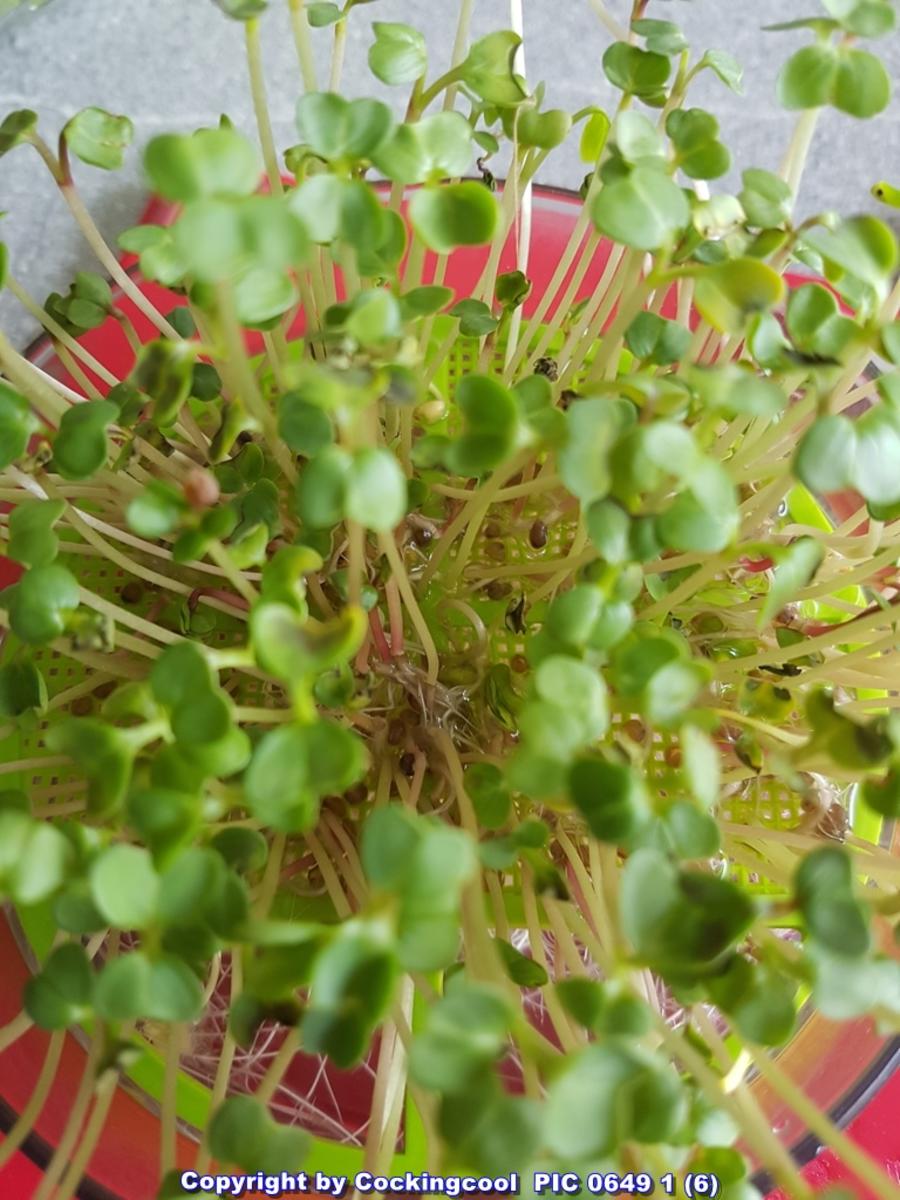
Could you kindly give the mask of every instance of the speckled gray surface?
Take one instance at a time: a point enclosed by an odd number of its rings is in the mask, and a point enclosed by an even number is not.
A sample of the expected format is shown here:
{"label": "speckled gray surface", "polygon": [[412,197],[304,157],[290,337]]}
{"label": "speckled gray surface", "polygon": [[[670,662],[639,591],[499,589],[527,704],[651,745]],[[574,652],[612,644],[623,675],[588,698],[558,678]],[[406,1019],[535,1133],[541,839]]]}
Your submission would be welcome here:
{"label": "speckled gray surface", "polygon": [[[79,166],[79,184],[102,230],[111,239],[136,220],[146,199],[140,168],[140,146],[158,131],[194,129],[226,112],[246,131],[254,129],[245,76],[242,27],[224,17],[209,0],[57,0],[47,9],[15,16],[0,26],[0,112],[23,106],[37,109],[49,138],[73,112],[90,103],[132,116],[137,134],[125,168],[114,175]],[[695,47],[727,49],[746,65],[746,95],[737,98],[710,76],[698,82],[693,101],[715,108],[739,166],[777,167],[796,118],[779,110],[774,98],[778,66],[804,35],[763,33],[760,26],[817,11],[819,0],[657,0],[650,11],[682,22]],[[38,297],[67,284],[73,271],[92,262],[37,156],[24,147],[0,161],[0,209],[9,213],[2,225],[15,275]],[[867,191],[877,177],[900,179],[900,96],[886,113],[870,123],[828,112],[818,130],[801,198],[803,210],[830,208],[852,213],[875,206]],[[608,104],[611,96],[599,63],[609,37],[585,0],[524,0],[529,81],[547,80],[548,103],[574,111],[588,103]],[[364,64],[373,20],[406,20],[426,31],[433,68],[442,68],[450,55],[457,5],[451,0],[378,0],[357,10],[351,23],[344,79],[348,93],[375,92],[400,104],[400,92],[376,85]],[[264,22],[264,49],[275,132],[281,146],[296,140],[292,117],[300,82],[283,0],[274,0]],[[577,186],[583,174],[573,141],[547,162],[542,180],[559,186]],[[34,322],[6,295],[0,295],[0,323],[20,345],[37,331]],[[476,0],[475,34],[508,25],[508,0]],[[900,34],[879,43],[894,78],[900,82]],[[313,31],[321,63],[329,50],[330,30]],[[620,17],[630,6],[630,0],[609,0],[609,7]]]}

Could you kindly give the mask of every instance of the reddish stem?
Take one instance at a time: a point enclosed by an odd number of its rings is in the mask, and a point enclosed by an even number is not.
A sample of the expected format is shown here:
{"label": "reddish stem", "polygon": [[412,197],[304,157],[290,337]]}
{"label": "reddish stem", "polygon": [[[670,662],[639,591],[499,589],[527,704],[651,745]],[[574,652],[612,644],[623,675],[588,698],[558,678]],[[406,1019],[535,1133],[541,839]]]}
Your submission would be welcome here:
{"label": "reddish stem", "polygon": [[369,625],[373,641],[383,662],[390,662],[393,656],[392,650],[386,638],[379,613],[374,607],[369,613]]}

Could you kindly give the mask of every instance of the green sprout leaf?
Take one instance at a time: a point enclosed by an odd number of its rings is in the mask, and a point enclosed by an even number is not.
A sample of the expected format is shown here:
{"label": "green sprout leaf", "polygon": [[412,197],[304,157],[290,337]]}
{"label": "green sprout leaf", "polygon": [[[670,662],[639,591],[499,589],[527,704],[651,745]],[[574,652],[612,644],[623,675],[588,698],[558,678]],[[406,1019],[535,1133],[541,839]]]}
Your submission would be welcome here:
{"label": "green sprout leaf", "polygon": [[383,82],[390,85],[411,83],[423,76],[427,69],[427,51],[424,37],[420,32],[408,25],[388,22],[373,22],[375,40],[368,52],[368,64],[374,75]]}
{"label": "green sprout leaf", "polygon": [[96,981],[95,1006],[100,1015],[111,1021],[147,1019],[165,1022],[195,1021],[202,1008],[202,988],[196,976],[187,965],[171,954],[152,959],[139,950],[124,954],[107,962]]}
{"label": "green sprout leaf", "polygon": [[880,113],[887,107],[890,100],[892,88],[890,76],[881,61],[874,55],[858,48],[842,47],[839,52],[838,66],[831,99],[831,103],[839,110],[860,119],[868,119]]}
{"label": "green sprout leaf", "polygon": [[50,954],[39,973],[28,981],[24,994],[24,1009],[39,1028],[50,1031],[66,1029],[84,1020],[90,1013],[93,988],[93,976],[89,960],[81,945],[70,943],[58,947]]}
{"label": "green sprout leaf", "polygon": [[105,815],[119,807],[124,799],[131,773],[133,749],[124,732],[99,719],[89,718],[71,718],[52,727],[47,734],[46,741],[49,748],[55,752],[69,755],[89,780],[88,797],[89,810],[99,815]]}
{"label": "green sprout leaf", "polygon": [[312,28],[322,28],[334,24],[341,19],[341,10],[338,5],[327,0],[318,0],[305,5],[306,18]]}
{"label": "green sprout leaf", "polygon": [[850,958],[866,955],[871,945],[867,908],[857,900],[853,892],[853,869],[846,850],[836,847],[824,847],[808,854],[797,868],[794,881],[796,901],[812,936],[827,951]]}
{"label": "green sprout leaf", "polygon": [[72,867],[73,849],[69,839],[57,827],[42,821],[34,821],[26,812],[11,808],[0,810],[0,892],[17,904],[26,906],[39,904],[53,896],[63,886]]}
{"label": "green sprout leaf", "polygon": [[626,334],[626,345],[633,355],[649,364],[663,366],[678,362],[685,353],[690,342],[690,331],[683,326],[650,312],[642,312],[632,323]]}
{"label": "green sprout leaf", "polygon": [[497,381],[487,376],[471,374],[461,379],[456,392],[456,401],[465,423],[462,435],[453,442],[449,451],[451,469],[460,474],[475,476],[485,474],[501,463],[509,454],[514,445],[518,426],[518,407],[512,393]]}
{"label": "green sprout leaf", "polygon": [[468,298],[458,302],[451,310],[451,315],[459,318],[460,323],[459,329],[461,336],[478,338],[488,335],[496,330],[499,324],[499,319],[483,301]]}
{"label": "green sprout leaf", "polygon": [[91,896],[98,909],[110,924],[121,930],[138,930],[147,928],[155,918],[159,894],[159,880],[148,851],[141,847],[123,844],[110,847],[100,853],[90,869]]}
{"label": "green sprout leaf", "polygon": [[584,124],[579,146],[579,154],[583,163],[595,163],[599,160],[607,141],[611,126],[610,120],[606,113],[599,109],[593,109]]}
{"label": "green sprout leaf", "polygon": [[792,196],[790,188],[781,178],[767,171],[756,168],[749,168],[742,173],[743,188],[739,195],[739,199],[750,224],[761,229],[775,228],[784,225],[791,218]]}
{"label": "green sprout leaf", "polygon": [[897,465],[900,461],[900,414],[882,404],[865,413],[854,424],[855,444],[851,442],[854,457],[849,481],[869,503],[891,505],[900,500],[900,481],[897,476]]}
{"label": "green sprout leaf", "polygon": [[345,516],[374,531],[388,532],[398,524],[406,511],[407,499],[406,478],[394,455],[386,449],[371,448],[359,451],[353,458],[346,483]]}
{"label": "green sprout leaf", "polygon": [[30,141],[37,128],[38,118],[37,114],[30,110],[18,110],[7,114],[0,125],[0,158],[16,146]]}
{"label": "green sprout leaf", "polygon": [[624,1142],[653,1143],[672,1141],[685,1115],[685,1100],[678,1074],[665,1059],[637,1045],[613,1043],[590,1046],[572,1058],[549,1089],[545,1133],[548,1146],[566,1161],[581,1161],[610,1154]]}
{"label": "green sprout leaf", "polygon": [[339,1067],[349,1067],[359,1060],[366,1050],[371,1034],[388,1004],[393,992],[396,970],[391,931],[386,922],[377,918],[353,918],[339,926],[332,941],[316,959],[311,980],[310,1001],[302,1022],[303,1042],[310,1052],[327,1054]]}
{"label": "green sprout leaf", "polygon": [[488,103],[504,106],[516,106],[526,98],[526,92],[515,73],[514,60],[522,39],[511,31],[497,31],[473,43],[466,58],[457,71],[458,76],[475,94]]}
{"label": "green sprout leaf", "polygon": [[503,994],[484,984],[464,983],[460,981],[451,987],[441,1001],[432,1008],[424,1031],[416,1041],[411,1055],[410,1070],[412,1077],[422,1086],[440,1093],[456,1093],[478,1077],[483,1068],[491,1064],[502,1052],[512,1020],[512,1015]]}
{"label": "green sprout leaf", "polygon": [[639,48],[624,42],[617,42],[609,46],[603,57],[603,69],[610,82],[625,93],[632,94],[650,104],[658,105],[664,94],[664,88],[671,72],[671,62],[668,56]]}
{"label": "green sprout leaf", "polygon": [[855,473],[856,447],[857,438],[854,423],[844,416],[837,414],[828,414],[817,419],[799,442],[794,461],[794,468],[798,477],[811,491],[820,494],[839,491],[850,486]]}
{"label": "green sprout leaf", "polygon": [[267,733],[258,744],[245,776],[245,786],[248,803],[258,818],[273,827],[291,832],[301,832],[312,827],[318,816],[318,803],[321,796],[331,792],[343,792],[361,778],[366,766],[365,750],[357,736],[334,722],[320,721],[310,726],[285,726]]}
{"label": "green sprout leaf", "polygon": [[123,166],[124,152],[132,140],[134,128],[130,119],[124,116],[117,116],[98,108],[90,107],[82,110],[69,120],[63,129],[62,135],[72,153],[82,161],[105,170],[113,170]]}
{"label": "green sprout leaf", "polygon": [[9,543],[7,551],[10,557],[26,566],[35,567],[45,566],[53,562],[59,552],[59,539],[54,532],[54,527],[64,512],[65,504],[62,500],[25,500],[18,503],[9,518]]}
{"label": "green sprout leaf", "polygon": [[718,122],[711,114],[700,109],[675,109],[667,120],[666,129],[676,150],[678,167],[692,179],[715,179],[726,173],[731,165],[731,154],[718,138],[719,127]]}
{"label": "green sprout leaf", "polygon": [[807,284],[792,290],[789,294],[786,312],[787,327],[796,348],[806,354],[839,361],[848,343],[857,333],[856,326],[850,318],[840,315],[838,303],[832,292],[818,284]]}
{"label": "green sprout leaf", "polygon": [[698,64],[698,70],[709,69],[732,91],[738,95],[742,94],[743,69],[740,63],[729,53],[718,50],[708,50]]}
{"label": "green sprout leaf", "polygon": [[39,427],[39,423],[27,400],[4,383],[0,382],[0,468],[5,468],[14,463],[25,454],[30,437]]}
{"label": "green sprout leaf", "polygon": [[303,95],[297,105],[297,126],[302,137],[316,155],[328,161],[352,161],[370,158],[388,136],[393,124],[391,112],[387,105],[379,101],[366,99],[349,101],[332,92],[314,92]]}
{"label": "green sprout leaf", "polygon": [[161,135],[148,142],[144,157],[144,165],[152,187],[167,199],[184,202],[205,198],[248,196],[257,189],[261,172],[261,163],[257,151],[248,140],[234,129],[200,129],[192,135]]}
{"label": "green sprout leaf", "polygon": [[802,48],[793,55],[782,70],[778,82],[778,98],[782,106],[789,109],[803,109],[820,107],[831,103],[838,71],[838,54],[836,48],[830,44],[821,42]]}
{"label": "green sprout leaf", "polygon": [[412,125],[402,124],[397,126],[388,140],[382,144],[373,156],[374,163],[388,178],[398,183],[411,184],[457,177],[466,173],[470,169],[473,155],[472,132],[470,125],[460,113],[445,112],[426,117]]}
{"label": "green sprout leaf", "polygon": [[302,1166],[310,1146],[310,1138],[303,1130],[278,1124],[269,1114],[265,1105],[251,1096],[237,1095],[228,1098],[213,1115],[209,1128],[210,1150],[221,1163],[233,1163],[247,1172],[278,1173],[284,1169],[295,1173]]}
{"label": "green sprout leaf", "polygon": [[236,20],[246,21],[254,19],[266,11],[268,0],[212,0],[226,14]]}
{"label": "green sprout leaf", "polygon": [[416,232],[429,248],[439,253],[447,253],[459,246],[479,245],[490,241],[494,234],[499,217],[497,203],[493,195],[479,183],[467,181],[436,188],[425,187],[415,192],[410,203],[409,211],[410,219]]}
{"label": "green sprout leaf", "polygon": [[351,607],[346,608],[329,622],[315,623],[297,612],[295,608],[283,603],[262,603],[254,608],[251,618],[251,628],[254,648],[261,665],[277,677],[294,681],[313,677],[348,660],[358,649],[364,635],[365,617],[361,610]]}
{"label": "green sprout leaf", "polygon": [[689,217],[688,201],[682,189],[662,170],[654,166],[638,165],[627,175],[605,185],[595,198],[591,212],[595,224],[600,232],[618,242],[640,250],[656,250],[673,240],[676,234],[687,224]]}
{"label": "green sprout leaf", "polygon": [[17,718],[32,710],[42,711],[46,708],[47,700],[46,683],[40,671],[33,662],[24,660],[8,663],[0,667],[0,715],[9,718]]}
{"label": "green sprout leaf", "polygon": [[54,466],[60,475],[69,480],[84,480],[95,474],[105,464],[109,451],[107,428],[118,417],[118,407],[108,400],[88,400],[67,409],[61,419],[59,429],[53,443],[53,458]]}
{"label": "green sprout leaf", "polygon": [[698,309],[707,321],[722,332],[741,332],[751,317],[772,308],[783,299],[785,288],[783,280],[771,267],[755,258],[738,258],[709,268],[701,274],[696,283],[695,302]]}
{"label": "green sprout leaf", "polygon": [[586,758],[576,762],[569,773],[569,793],[572,801],[585,818],[591,833],[601,841],[620,844],[628,840],[649,817],[650,811],[646,789],[637,774],[627,766]]}
{"label": "green sprout leaf", "polygon": [[0,594],[7,608],[10,626],[15,634],[28,644],[42,644],[53,640],[65,632],[68,620],[80,603],[80,593],[77,581],[69,571],[54,563],[30,569],[20,581]]}
{"label": "green sprout leaf", "polygon": [[756,914],[755,902],[740,887],[728,880],[697,872],[679,871],[659,850],[643,848],[631,855],[624,869],[621,887],[622,919],[625,932],[640,959],[664,973],[671,972],[678,976],[702,975],[715,969],[715,965],[746,930]]}

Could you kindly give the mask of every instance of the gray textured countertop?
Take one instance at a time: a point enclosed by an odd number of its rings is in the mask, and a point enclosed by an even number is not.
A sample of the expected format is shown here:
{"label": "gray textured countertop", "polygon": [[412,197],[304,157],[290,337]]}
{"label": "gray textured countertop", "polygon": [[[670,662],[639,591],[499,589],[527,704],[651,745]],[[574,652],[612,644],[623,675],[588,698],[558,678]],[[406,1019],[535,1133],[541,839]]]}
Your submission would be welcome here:
{"label": "gray textured countertop", "polygon": [[[0,27],[0,114],[19,107],[36,108],[48,139],[75,112],[89,103],[130,115],[136,125],[136,142],[122,171],[111,175],[78,165],[78,181],[101,228],[110,240],[136,220],[147,198],[140,168],[140,146],[159,131],[186,130],[214,122],[223,111],[249,133],[254,129],[245,73],[242,26],[225,18],[209,0],[57,0],[48,8],[14,17]],[[650,13],[680,21],[695,47],[727,49],[746,67],[745,96],[735,97],[708,73],[691,95],[694,103],[714,108],[737,165],[776,168],[797,118],[778,109],[774,81],[781,62],[804,35],[763,33],[760,26],[817,11],[816,0],[658,0]],[[6,210],[2,234],[9,247],[13,273],[41,300],[51,288],[66,287],[75,269],[93,264],[36,154],[21,147],[0,162],[0,210]],[[801,208],[854,212],[875,207],[867,189],[880,176],[900,182],[900,97],[895,98],[886,114],[865,123],[829,111],[819,127],[801,197]],[[547,103],[574,111],[589,103],[608,104],[612,96],[599,64],[609,37],[585,0],[524,0],[529,82],[547,81]],[[351,19],[344,79],[348,94],[375,93],[400,104],[403,89],[386,89],[373,80],[364,62],[373,19],[412,22],[427,33],[432,67],[441,67],[449,57],[458,6],[446,0],[380,0],[357,10]],[[264,50],[274,128],[280,147],[296,141],[292,113],[301,86],[283,0],[274,0],[264,22]],[[574,140],[546,163],[543,182],[576,187],[583,175]],[[25,343],[37,327],[8,294],[0,295],[0,324],[17,343]],[[475,35],[509,24],[507,0],[476,0]],[[877,47],[900,83],[900,35],[894,34]],[[321,64],[329,53],[331,30],[312,31]],[[631,0],[609,0],[609,7],[621,18]]]}

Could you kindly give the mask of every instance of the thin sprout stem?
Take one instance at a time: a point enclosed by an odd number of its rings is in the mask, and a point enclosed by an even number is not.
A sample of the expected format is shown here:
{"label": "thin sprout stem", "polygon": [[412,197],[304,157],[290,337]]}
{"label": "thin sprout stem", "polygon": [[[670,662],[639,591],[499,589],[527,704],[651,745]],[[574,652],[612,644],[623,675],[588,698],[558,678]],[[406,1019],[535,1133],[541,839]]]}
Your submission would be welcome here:
{"label": "thin sprout stem", "polygon": [[[516,236],[516,269],[527,276],[531,247],[533,204],[533,181],[527,181],[517,202],[515,226]],[[524,46],[524,23],[523,0],[509,0],[510,20],[511,28],[522,40],[516,51],[513,65],[516,72],[524,78],[526,74]],[[505,351],[505,368],[509,368],[518,345],[523,314],[520,304],[513,311],[507,335]],[[518,126],[518,111],[514,116],[514,136],[512,166],[514,191],[520,188],[517,132]]]}
{"label": "thin sprout stem", "polygon": [[422,644],[426,659],[428,683],[432,685],[437,682],[440,666],[440,659],[431,632],[418,604],[415,593],[392,533],[381,533],[379,537],[379,544],[387,559],[413,626]]}
{"label": "thin sprout stem", "polygon": [[146,297],[121,265],[106,243],[72,182],[59,185],[62,195],[85,239],[100,262],[125,294],[162,335],[174,340],[180,340],[180,336],[169,322]]}
{"label": "thin sprout stem", "polygon": [[347,582],[349,603],[359,608],[362,603],[362,591],[367,569],[365,530],[359,522],[347,520],[348,549],[348,563]]}
{"label": "thin sprout stem", "polygon": [[[236,1044],[228,1021],[225,1030],[225,1034],[220,1052],[210,1098],[210,1107],[212,1112],[216,1111],[225,1097],[236,1050]],[[230,958],[230,1005],[234,1005],[242,991],[243,975],[240,952],[233,949]],[[209,1144],[209,1124],[204,1129],[203,1138],[198,1148],[195,1166],[196,1171],[201,1175],[207,1172],[212,1160]]]}
{"label": "thin sprout stem", "polygon": [[21,391],[31,402],[40,417],[51,427],[57,425],[60,417],[67,406],[60,403],[57,387],[52,385],[50,379],[46,377],[19,354],[0,330],[0,368],[11,383]]}
{"label": "thin sprout stem", "polygon": [[71,1162],[59,1185],[55,1200],[70,1200],[80,1182],[103,1132],[118,1083],[118,1072],[113,1068],[108,1068],[99,1080],[96,1090],[93,1107],[88,1121]]}
{"label": "thin sprout stem", "polygon": [[102,380],[112,386],[117,385],[121,380],[97,359],[74,338],[40,305],[35,301],[22,285],[8,275],[5,282],[10,291],[24,308],[63,346],[79,359]]}
{"label": "thin sprout stem", "polygon": [[68,1118],[64,1129],[56,1144],[56,1148],[33,1196],[33,1200],[48,1200],[55,1190],[64,1170],[69,1162],[89,1107],[96,1083],[96,1071],[106,1038],[104,1028],[100,1026],[92,1038],[79,1085],[68,1113]]}
{"label": "thin sprout stem", "polygon": [[178,1075],[186,1030],[184,1024],[176,1023],[168,1028],[168,1039],[165,1056],[165,1071],[161,1110],[160,1149],[160,1175],[164,1176],[175,1167],[177,1142],[176,1111]]}
{"label": "thin sprout stem", "polygon": [[601,22],[615,40],[627,42],[631,40],[631,36],[629,30],[620,24],[608,10],[603,0],[588,0],[591,6]]}
{"label": "thin sprout stem", "polygon": [[259,18],[252,18],[245,22],[245,44],[253,107],[269,185],[273,195],[283,195],[283,187],[266,94],[265,73],[262,61]]}
{"label": "thin sprout stem", "polygon": [[821,107],[804,110],[798,120],[792,138],[780,170],[781,176],[790,188],[793,196],[797,197],[800,185],[821,113]]}
{"label": "thin sprout stem", "polygon": [[342,921],[346,920],[351,916],[353,911],[333,864],[316,835],[309,831],[305,837],[308,846],[314,857],[337,915]]}
{"label": "thin sprout stem", "polygon": [[262,1104],[269,1105],[299,1049],[300,1037],[298,1028],[290,1028],[256,1090],[253,1096]]}
{"label": "thin sprout stem", "polygon": [[329,91],[334,92],[339,91],[343,67],[346,47],[347,31],[347,19],[343,17],[334,25],[334,36],[330,69],[329,74]]}
{"label": "thin sprout stem", "polygon": [[56,1076],[66,1036],[65,1030],[59,1030],[51,1035],[41,1071],[26,1104],[12,1127],[5,1135],[0,1147],[0,1171],[27,1138],[43,1108]]}
{"label": "thin sprout stem", "polygon": [[100,391],[66,347],[52,338],[54,351],[62,364],[88,398],[93,399],[102,399]]}
{"label": "thin sprout stem", "polygon": [[208,551],[209,555],[238,593],[252,606],[258,598],[258,594],[254,586],[248,580],[242,571],[235,566],[229,549],[219,541],[214,540],[209,544]]}
{"label": "thin sprout stem", "polygon": [[[4,1026],[0,1028],[0,1055],[4,1052],[22,1036],[32,1028],[33,1021],[24,1010]],[[22,769],[26,769],[23,765]]]}
{"label": "thin sprout stem", "polygon": [[[523,903],[529,938],[529,945],[533,959],[542,967],[549,977],[553,977],[554,973],[546,954],[531,869],[524,863],[521,869],[521,884]],[[581,1043],[574,1031],[553,988],[547,988],[543,996],[549,1017],[563,1050],[567,1053],[575,1052]]]}
{"label": "thin sprout stem", "polygon": [[[474,5],[474,0],[461,0],[457,26],[450,64],[451,70],[456,69],[465,59],[469,43],[469,35]],[[444,111],[449,111],[453,109],[458,89],[457,83],[451,83],[446,90],[443,105]]]}
{"label": "thin sprout stem", "polygon": [[310,29],[305,9],[305,0],[288,0],[289,10],[293,35],[304,87],[307,92],[317,91],[316,73],[311,41]]}
{"label": "thin sprout stem", "polygon": [[595,292],[595,305],[589,304],[569,331],[559,357],[559,361],[566,364],[560,376],[559,385],[561,391],[572,384],[586,358],[594,347],[621,293],[622,279],[627,251],[625,247],[616,247],[611,253]]}
{"label": "thin sprout stem", "polygon": [[[507,481],[520,471],[530,459],[530,452],[519,456],[503,469],[498,469],[489,481],[471,493],[471,498],[447,529],[442,534],[431,553],[428,565],[422,575],[423,583],[427,583],[434,575],[460,533],[475,525],[475,532],[469,540],[473,543],[486,512]],[[461,551],[457,558],[458,574],[468,561]]]}
{"label": "thin sprout stem", "polygon": [[257,916],[262,917],[266,916],[276,895],[286,848],[286,835],[282,833],[275,833],[272,839],[264,873],[255,902],[254,907]]}
{"label": "thin sprout stem", "polygon": [[241,327],[236,316],[232,288],[227,284],[220,284],[217,288],[219,303],[220,325],[239,392],[250,413],[260,425],[268,448],[287,480],[292,483],[296,482],[297,470],[292,457],[285,443],[281,440],[274,415],[261,393],[250,363]]}

